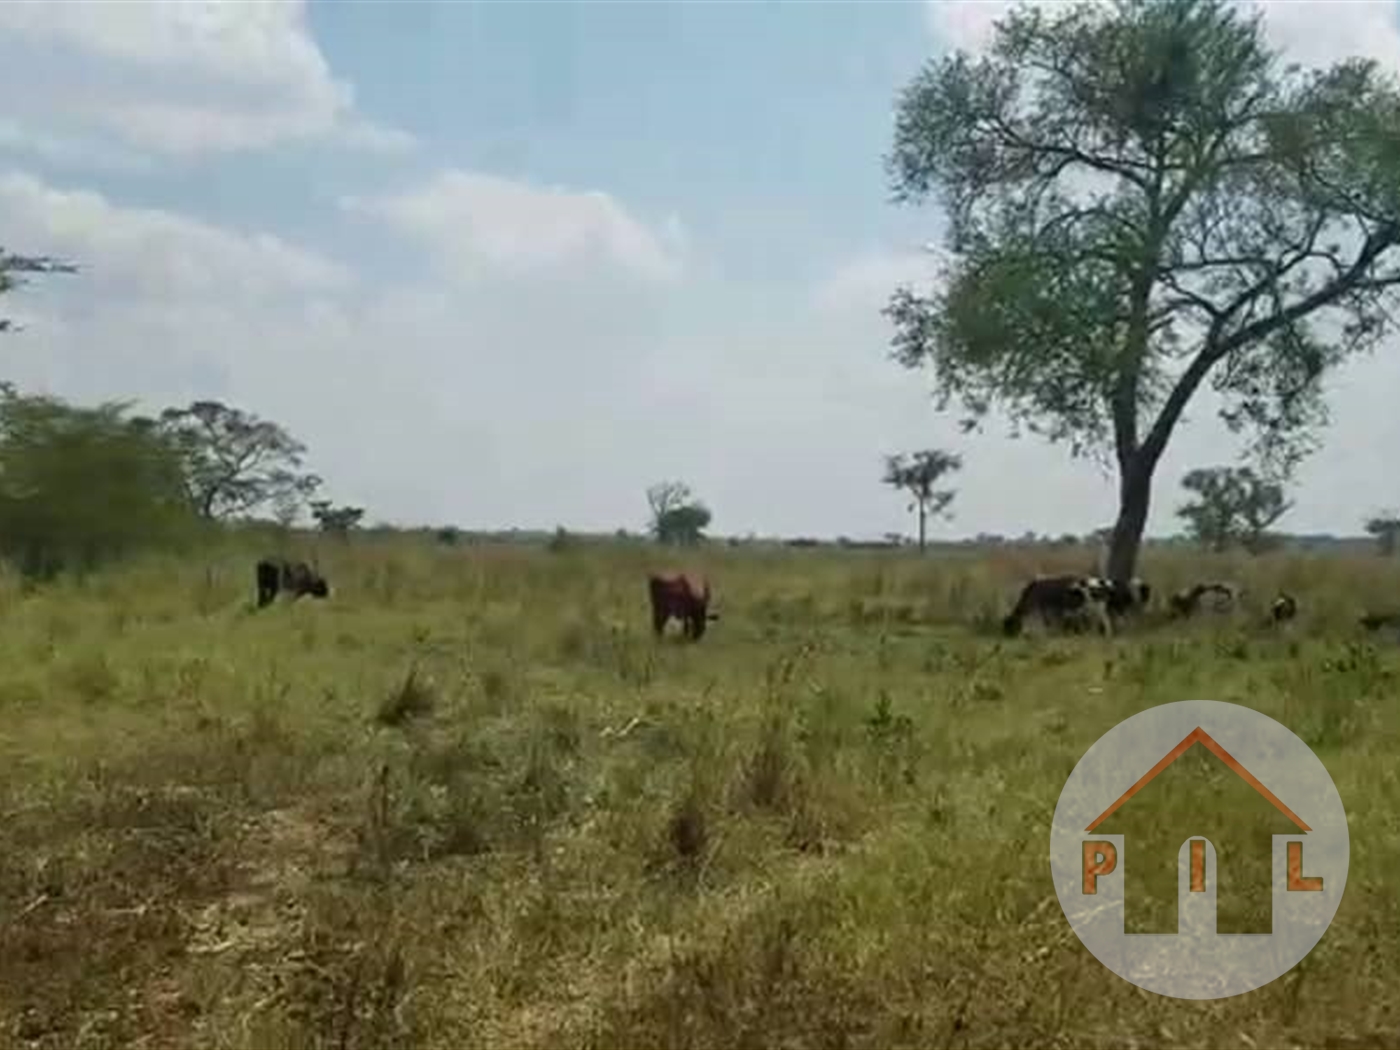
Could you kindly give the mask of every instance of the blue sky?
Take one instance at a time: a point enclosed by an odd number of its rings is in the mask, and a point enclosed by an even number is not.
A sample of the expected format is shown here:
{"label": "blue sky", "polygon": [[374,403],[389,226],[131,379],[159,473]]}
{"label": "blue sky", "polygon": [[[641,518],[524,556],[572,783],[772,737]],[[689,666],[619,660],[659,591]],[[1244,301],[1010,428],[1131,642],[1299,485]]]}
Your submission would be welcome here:
{"label": "blue sky", "polygon": [[[1113,480],[1060,449],[991,432],[970,438],[932,408],[925,378],[894,366],[880,309],[897,283],[933,280],[933,259],[918,248],[940,233],[937,212],[890,206],[883,164],[896,94],[925,60],[949,46],[980,47],[1002,3],[327,3],[0,4],[0,218],[5,247],[62,254],[85,265],[82,276],[32,287],[7,305],[28,327],[0,346],[7,375],[80,400],[132,396],[152,406],[216,396],[280,421],[306,442],[331,498],[365,504],[372,519],[488,527],[638,528],[647,484],[682,478],[714,508],[716,531],[865,536],[912,527],[903,501],[878,482],[884,453],[933,446],[964,454],[954,518],[935,534],[1088,531],[1113,517]],[[1400,500],[1375,485],[1386,443],[1400,436],[1390,405],[1400,368],[1385,354],[1337,377],[1329,446],[1307,466],[1287,528],[1354,530],[1361,515]],[[1400,68],[1400,39],[1390,3],[1271,6],[1270,33],[1305,62],[1362,51]],[[1158,486],[1151,528],[1170,532],[1180,473],[1204,462],[1230,462],[1234,447],[1202,411],[1174,442]]]}

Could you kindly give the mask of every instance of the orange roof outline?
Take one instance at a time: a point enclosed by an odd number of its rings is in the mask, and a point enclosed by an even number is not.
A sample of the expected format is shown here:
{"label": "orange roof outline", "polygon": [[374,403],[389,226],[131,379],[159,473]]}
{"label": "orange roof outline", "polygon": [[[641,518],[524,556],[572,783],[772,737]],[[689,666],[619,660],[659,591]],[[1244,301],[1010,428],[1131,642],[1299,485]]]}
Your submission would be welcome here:
{"label": "orange roof outline", "polygon": [[1218,758],[1304,832],[1312,830],[1303,821],[1202,728],[1198,726],[1086,827],[1086,832],[1091,832],[1115,812],[1155,777],[1196,743],[1200,743]]}

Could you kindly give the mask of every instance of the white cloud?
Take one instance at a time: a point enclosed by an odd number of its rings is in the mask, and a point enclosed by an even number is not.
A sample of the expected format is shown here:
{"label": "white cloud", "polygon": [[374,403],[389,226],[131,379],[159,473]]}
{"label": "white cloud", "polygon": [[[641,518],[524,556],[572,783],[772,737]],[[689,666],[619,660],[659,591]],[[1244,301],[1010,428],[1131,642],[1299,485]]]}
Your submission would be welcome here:
{"label": "white cloud", "polygon": [[869,251],[852,259],[819,282],[813,294],[813,304],[816,309],[826,312],[863,311],[880,311],[886,306],[895,288],[903,287],[925,292],[943,275],[946,254],[934,245],[923,251]]}
{"label": "white cloud", "polygon": [[53,3],[48,0],[12,0],[0,5],[0,85],[17,118],[32,130],[58,122],[79,130],[116,136],[134,147],[172,156],[263,148],[282,142],[317,140],[382,151],[402,151],[414,143],[407,133],[375,125],[356,112],[352,86],[334,76],[308,29],[304,0],[239,0],[235,2],[187,2]]}
{"label": "white cloud", "polygon": [[[0,372],[25,388],[51,391],[79,401],[136,397],[149,409],[202,397],[220,397],[284,424],[307,443],[332,497],[365,504],[374,518],[467,524],[612,528],[638,524],[650,475],[638,462],[651,436],[667,433],[670,422],[649,396],[648,380],[669,351],[664,287],[648,291],[585,258],[560,258],[555,268],[496,278],[481,287],[457,282],[383,283],[269,233],[236,230],[166,211],[125,207],[96,192],[52,186],[28,174],[0,174],[0,226],[11,249],[57,255],[80,264],[79,275],[39,277],[0,303],[0,311],[24,322],[25,331],[0,340]],[[608,199],[581,197],[585,213],[625,225],[625,209]],[[683,456],[663,473],[687,469]],[[635,261],[656,262],[643,250]]]}
{"label": "white cloud", "polygon": [[454,277],[470,279],[486,273],[517,275],[565,264],[602,260],[651,279],[669,281],[679,275],[686,237],[678,218],[671,216],[656,231],[633,216],[614,197],[599,191],[573,191],[555,187],[537,187],[489,175],[449,170],[415,189],[374,198],[345,198],[341,203],[345,210],[378,218],[427,247]]}
{"label": "white cloud", "polygon": [[150,170],[153,166],[146,156],[121,146],[95,140],[90,136],[75,136],[50,133],[25,126],[18,121],[0,118],[0,151],[37,159],[50,163],[92,171],[140,172]]}
{"label": "white cloud", "polygon": [[0,174],[0,210],[9,247],[19,252],[42,246],[43,253],[76,261],[86,272],[84,283],[103,294],[157,298],[191,296],[228,297],[230,301],[257,300],[336,290],[350,282],[351,276],[345,267],[265,233],[243,234],[159,209],[120,209],[96,192],[54,188],[30,175],[15,171]]}

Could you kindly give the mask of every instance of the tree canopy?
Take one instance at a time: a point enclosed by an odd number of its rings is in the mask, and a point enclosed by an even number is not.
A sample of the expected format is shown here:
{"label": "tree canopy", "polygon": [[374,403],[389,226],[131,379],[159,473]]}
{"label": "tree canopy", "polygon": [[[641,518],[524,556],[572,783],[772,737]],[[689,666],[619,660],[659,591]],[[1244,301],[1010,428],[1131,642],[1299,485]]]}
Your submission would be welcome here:
{"label": "tree canopy", "polygon": [[926,524],[928,517],[945,514],[956,494],[955,490],[935,488],[941,478],[962,468],[962,461],[958,455],[937,449],[927,449],[909,455],[903,454],[887,456],[884,483],[907,492],[914,498],[909,508],[918,512],[918,541],[920,551],[926,547]]}
{"label": "tree canopy", "polygon": [[365,508],[351,505],[335,505],[330,500],[313,500],[310,505],[312,514],[322,531],[336,536],[342,539],[348,539],[350,532],[358,527],[365,513]]}
{"label": "tree canopy", "polygon": [[13,561],[28,579],[46,579],[66,570],[87,571],[110,559],[174,542],[186,534],[193,520],[185,501],[180,456],[150,419],[129,416],[127,404],[110,403],[91,408],[74,407],[54,398],[22,395],[6,387],[0,391],[0,552]]}
{"label": "tree canopy", "polygon": [[1326,417],[1319,381],[1329,368],[1375,343],[1389,326],[1388,304],[1400,279],[1400,138],[1400,92],[1373,62],[1355,59],[1315,72],[1286,67],[1264,41],[1260,19],[1222,0],[1121,0],[1014,10],[999,22],[986,56],[957,52],[926,65],[898,99],[894,147],[887,160],[897,200],[910,203],[934,199],[946,209],[953,261],[943,287],[924,295],[903,288],[890,299],[895,358],[909,368],[931,365],[939,407],[959,402],[971,429],[996,405],[1020,428],[1069,444],[1072,454],[1113,458],[1119,475],[1119,509],[1110,549],[1108,572],[1119,579],[1132,573],[1149,509],[1153,473],[1183,412],[1208,379],[1222,398],[1225,423],[1252,436],[1250,451],[1283,472],[1295,464]]}
{"label": "tree canopy", "polygon": [[1182,479],[1182,486],[1195,497],[1177,507],[1177,513],[1187,524],[1189,534],[1201,544],[1215,551],[1221,551],[1236,543],[1255,553],[1262,551],[1269,543],[1269,529],[1292,507],[1280,482],[1260,477],[1251,467],[1211,467],[1192,470]]}
{"label": "tree canopy", "polygon": [[1400,538],[1400,515],[1393,511],[1386,511],[1372,516],[1366,521],[1364,526],[1368,534],[1376,538],[1378,551],[1383,556],[1390,556],[1394,554],[1397,546],[1397,538]]}
{"label": "tree canopy", "polygon": [[704,503],[695,499],[689,487],[682,482],[666,481],[652,485],[646,492],[651,514],[650,530],[658,541],[664,544],[694,544],[699,542],[712,519],[712,513]]}
{"label": "tree canopy", "polygon": [[194,511],[205,519],[225,519],[271,503],[276,507],[279,519],[293,520],[298,509],[321,484],[321,478],[302,469],[306,448],[281,426],[215,400],[199,400],[186,407],[166,409],[160,416],[160,426],[180,450],[184,461],[187,497]]}

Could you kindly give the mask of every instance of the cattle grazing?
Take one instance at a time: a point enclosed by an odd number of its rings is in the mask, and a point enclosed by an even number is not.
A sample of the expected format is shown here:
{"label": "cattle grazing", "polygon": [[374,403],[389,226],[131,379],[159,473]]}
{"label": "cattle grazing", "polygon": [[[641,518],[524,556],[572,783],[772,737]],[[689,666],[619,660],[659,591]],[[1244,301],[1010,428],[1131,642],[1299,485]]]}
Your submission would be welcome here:
{"label": "cattle grazing", "polygon": [[1026,616],[1037,613],[1047,627],[1076,628],[1094,603],[1086,578],[1078,575],[1060,575],[1056,576],[1037,576],[1024,586],[1014,607],[1002,620],[1002,630],[1007,637],[1020,635]]}
{"label": "cattle grazing", "polygon": [[1082,629],[1090,619],[1096,619],[1103,633],[1111,633],[1114,619],[1147,606],[1151,596],[1151,586],[1139,579],[1120,581],[1093,576],[1059,575],[1037,577],[1025,585],[1015,606],[1002,622],[1003,633],[1009,637],[1019,635],[1027,615],[1033,612],[1038,613],[1046,626],[1072,630]]}
{"label": "cattle grazing", "polygon": [[708,609],[711,596],[710,585],[706,579],[685,574],[649,574],[648,582],[653,628],[657,638],[662,635],[667,621],[673,618],[681,622],[684,635],[696,642],[704,635],[708,621],[719,620],[718,615]]}
{"label": "cattle grazing", "polygon": [[1280,591],[1270,606],[1270,615],[1273,622],[1278,623],[1289,621],[1295,618],[1297,613],[1297,602],[1292,596],[1285,592]]}
{"label": "cattle grazing", "polygon": [[1179,618],[1190,617],[1198,611],[1202,599],[1207,595],[1216,595],[1216,600],[1212,606],[1218,611],[1224,611],[1233,606],[1238,597],[1238,589],[1231,584],[1219,582],[1204,582],[1176,592],[1168,599],[1171,616]]}
{"label": "cattle grazing", "polygon": [[1384,628],[1400,628],[1400,613],[1368,613],[1359,618],[1359,624],[1368,631],[1374,632]]}
{"label": "cattle grazing", "polygon": [[1145,608],[1150,601],[1151,589],[1147,583],[1137,578],[1125,581],[1114,580],[1098,577],[1086,577],[1085,581],[1091,597],[1103,603],[1105,609],[1110,616],[1116,617]]}
{"label": "cattle grazing", "polygon": [[256,565],[257,607],[262,608],[270,604],[282,590],[290,594],[294,600],[305,595],[325,599],[329,594],[329,588],[325,579],[304,562],[292,562],[278,558],[263,558]]}

